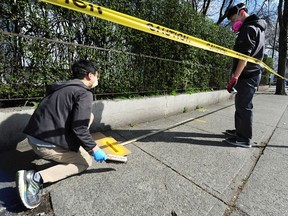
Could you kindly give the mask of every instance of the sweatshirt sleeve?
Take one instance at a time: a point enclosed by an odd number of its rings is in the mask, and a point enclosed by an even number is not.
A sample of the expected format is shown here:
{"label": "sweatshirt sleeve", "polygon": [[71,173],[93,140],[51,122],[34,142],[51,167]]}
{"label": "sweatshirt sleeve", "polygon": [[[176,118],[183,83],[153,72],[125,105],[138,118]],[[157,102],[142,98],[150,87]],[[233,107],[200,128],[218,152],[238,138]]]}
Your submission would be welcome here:
{"label": "sweatshirt sleeve", "polygon": [[92,109],[92,105],[93,97],[92,93],[88,91],[87,90],[86,92],[79,94],[75,100],[74,106],[73,109],[73,113],[72,130],[81,146],[87,151],[89,151],[94,148],[96,144],[91,135],[89,129],[89,123]]}
{"label": "sweatshirt sleeve", "polygon": [[250,56],[256,45],[256,33],[255,28],[251,26],[247,26],[245,30],[240,32],[238,43],[238,48],[239,48],[238,52],[245,54]]}

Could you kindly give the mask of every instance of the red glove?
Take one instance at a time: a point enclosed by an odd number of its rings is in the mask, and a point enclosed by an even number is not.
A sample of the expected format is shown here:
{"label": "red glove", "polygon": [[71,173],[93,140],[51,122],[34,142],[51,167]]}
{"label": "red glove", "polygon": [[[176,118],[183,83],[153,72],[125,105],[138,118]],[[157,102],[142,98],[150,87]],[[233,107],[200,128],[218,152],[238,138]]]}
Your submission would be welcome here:
{"label": "red glove", "polygon": [[230,94],[232,90],[232,89],[236,84],[238,80],[238,77],[233,77],[227,86],[227,90]]}

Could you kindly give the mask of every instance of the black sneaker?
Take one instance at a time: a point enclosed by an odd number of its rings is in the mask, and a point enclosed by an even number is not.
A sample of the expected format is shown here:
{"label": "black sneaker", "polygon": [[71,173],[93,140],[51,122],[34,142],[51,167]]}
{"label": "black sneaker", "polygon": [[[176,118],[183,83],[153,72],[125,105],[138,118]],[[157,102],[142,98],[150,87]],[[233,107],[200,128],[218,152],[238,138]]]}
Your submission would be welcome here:
{"label": "black sneaker", "polygon": [[237,141],[236,138],[227,138],[229,139],[225,139],[224,141],[232,145],[241,147],[248,148],[252,147],[252,144],[251,146],[250,142],[241,141]]}
{"label": "black sneaker", "polygon": [[224,132],[222,133],[232,138],[236,138],[236,130],[235,129],[233,130],[227,130]]}
{"label": "black sneaker", "polygon": [[34,171],[31,171],[21,170],[17,172],[16,179],[16,184],[18,191],[19,196],[23,204],[26,208],[31,209],[35,208],[40,205],[41,201],[41,190],[42,184],[41,184],[37,182],[33,179],[34,173]]}

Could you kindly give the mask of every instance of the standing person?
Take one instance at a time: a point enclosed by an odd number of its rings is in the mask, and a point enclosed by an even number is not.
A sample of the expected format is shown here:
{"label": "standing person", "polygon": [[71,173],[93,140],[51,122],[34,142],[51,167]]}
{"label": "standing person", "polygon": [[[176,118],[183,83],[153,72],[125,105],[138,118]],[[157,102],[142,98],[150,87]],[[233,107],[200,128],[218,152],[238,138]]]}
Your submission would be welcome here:
{"label": "standing person", "polygon": [[57,165],[51,167],[37,172],[32,170],[21,170],[17,172],[16,181],[18,192],[21,200],[24,206],[29,209],[33,209],[39,205],[41,201],[41,189],[44,183],[55,182],[68,177],[85,171],[92,163],[92,159],[89,153],[91,153],[97,162],[101,162],[106,159],[106,155],[95,143],[89,131],[89,127],[93,120],[92,107],[93,96],[90,90],[98,85],[99,73],[97,68],[91,61],[83,60],[79,60],[73,64],[72,69],[74,79],[69,81],[55,84],[51,86],[47,95],[41,102],[31,117],[24,131],[27,136],[28,140],[34,151],[38,155],[42,158],[57,162]]}
{"label": "standing person", "polygon": [[[232,72],[233,76],[227,87],[227,89],[230,94],[234,87],[237,91],[235,98],[235,105],[236,109],[235,114],[235,130],[226,130],[224,133],[230,137],[224,141],[233,145],[247,148],[251,147],[252,131],[253,106],[252,102],[253,96],[259,84],[261,76],[261,66],[257,64],[248,62],[245,60],[233,59]],[[250,16],[244,3],[240,3],[228,9],[227,14],[227,18],[233,23],[232,30],[238,34],[235,43],[234,50],[240,53],[253,57],[262,61],[264,56],[265,44],[265,30],[267,25],[266,22],[254,14]]]}

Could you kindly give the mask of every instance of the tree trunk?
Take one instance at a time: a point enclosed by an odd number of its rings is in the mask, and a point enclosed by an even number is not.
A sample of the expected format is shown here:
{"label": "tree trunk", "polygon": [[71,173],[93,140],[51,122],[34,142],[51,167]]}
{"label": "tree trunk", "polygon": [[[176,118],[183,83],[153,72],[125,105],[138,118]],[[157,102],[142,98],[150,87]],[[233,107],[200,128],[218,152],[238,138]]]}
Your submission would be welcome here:
{"label": "tree trunk", "polygon": [[[284,0],[284,9],[283,6],[283,0],[280,0],[279,3],[278,9],[279,27],[279,51],[278,70],[278,74],[284,77],[285,75],[287,56],[287,41],[288,33],[287,35],[288,19],[288,0]],[[285,88],[285,80],[278,78],[277,77],[276,90],[275,94],[280,95],[286,95]]]}

